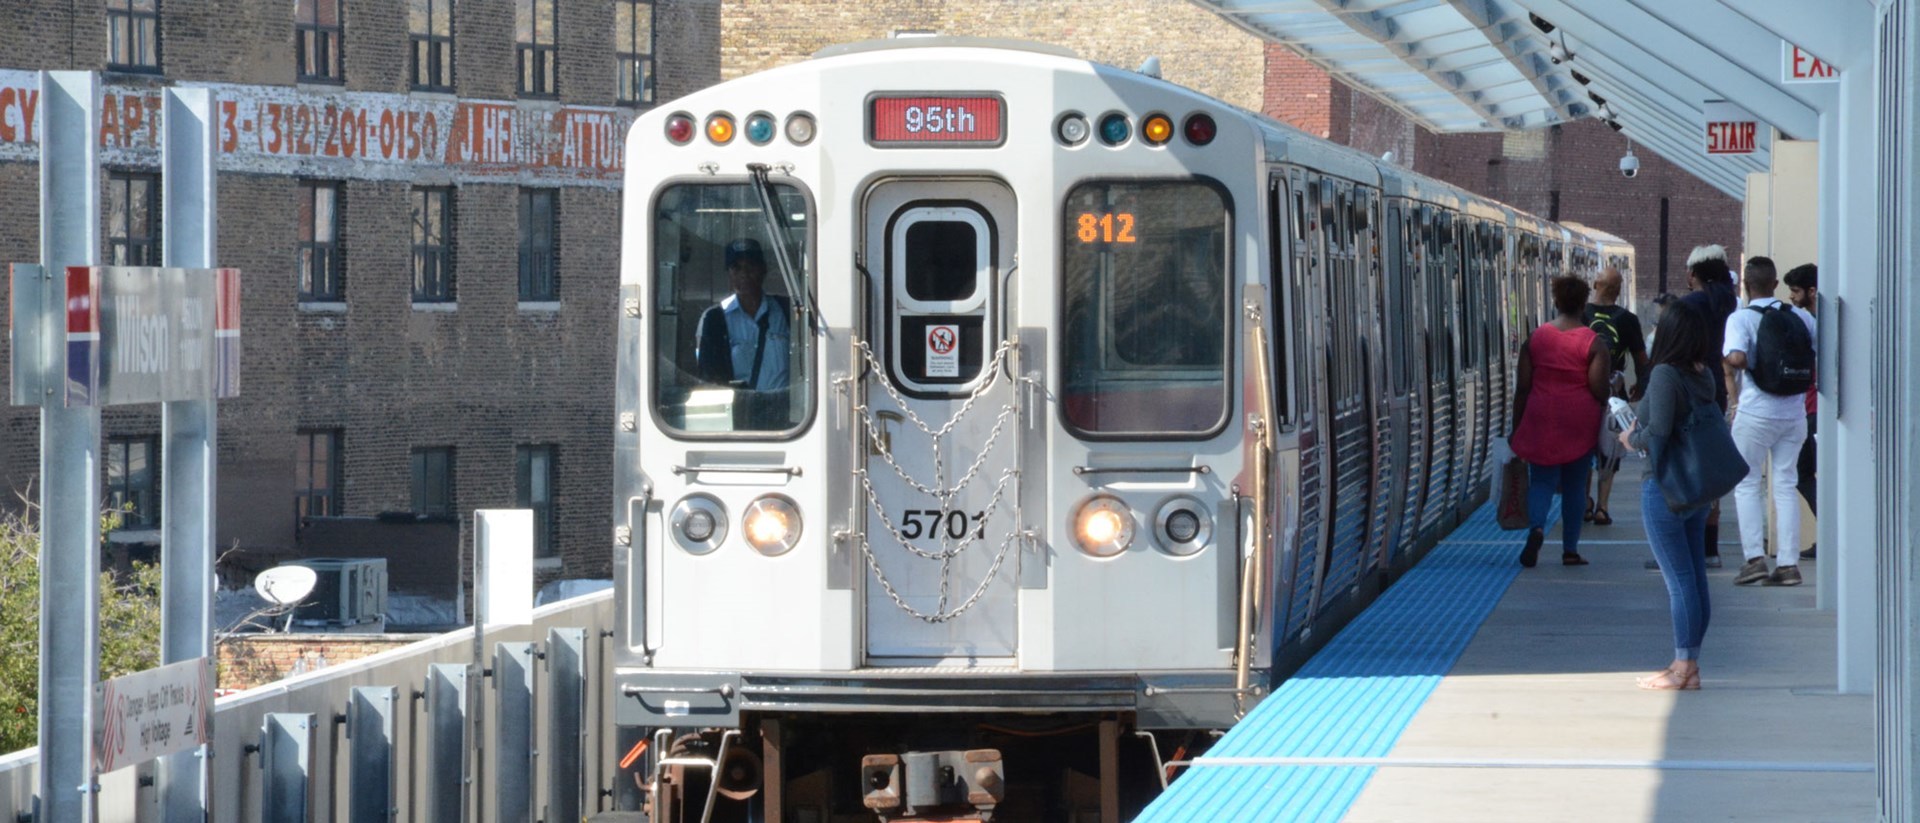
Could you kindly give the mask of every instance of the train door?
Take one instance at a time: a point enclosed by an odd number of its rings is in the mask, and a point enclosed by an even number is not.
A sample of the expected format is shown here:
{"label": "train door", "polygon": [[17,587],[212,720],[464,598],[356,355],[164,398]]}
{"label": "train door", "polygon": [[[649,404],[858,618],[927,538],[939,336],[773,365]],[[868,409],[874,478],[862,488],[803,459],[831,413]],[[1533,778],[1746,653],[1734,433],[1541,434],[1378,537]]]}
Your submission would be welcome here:
{"label": "train door", "polygon": [[1401,452],[1393,447],[1392,396],[1387,376],[1393,354],[1393,343],[1386,331],[1388,320],[1385,314],[1382,243],[1384,204],[1379,192],[1369,188],[1356,188],[1356,201],[1361,222],[1356,244],[1360,260],[1357,301],[1364,337],[1362,348],[1366,369],[1362,376],[1371,423],[1371,450],[1373,474],[1368,503],[1370,524],[1365,558],[1362,564],[1362,574],[1386,565],[1392,515],[1400,487],[1397,467],[1402,459]]}
{"label": "train door", "polygon": [[1015,199],[1006,185],[989,179],[881,181],[868,192],[863,207],[866,319],[861,355],[866,365],[852,402],[867,435],[852,494],[865,515],[854,520],[864,526],[866,658],[873,665],[1007,665],[1017,649],[1015,582],[1018,566],[1017,396],[1009,376],[1009,286],[1015,259]]}
{"label": "train door", "polygon": [[1318,271],[1325,308],[1323,356],[1327,375],[1331,485],[1328,515],[1331,536],[1320,593],[1321,608],[1333,601],[1358,579],[1369,528],[1369,500],[1373,477],[1372,415],[1366,392],[1364,342],[1359,295],[1362,285],[1358,267],[1359,210],[1352,184],[1329,178],[1322,183],[1321,206],[1323,264]]}
{"label": "train door", "polygon": [[1449,236],[1451,244],[1447,257],[1450,274],[1450,294],[1453,303],[1454,341],[1456,364],[1457,423],[1451,496],[1451,504],[1456,514],[1466,505],[1474,478],[1475,462],[1483,405],[1480,401],[1481,378],[1476,339],[1478,308],[1478,296],[1475,281],[1476,272],[1470,271],[1473,221],[1464,215],[1456,215]]}
{"label": "train door", "polygon": [[1451,218],[1445,209],[1430,208],[1421,226],[1424,254],[1423,277],[1427,326],[1424,342],[1430,415],[1429,439],[1430,447],[1429,474],[1423,516],[1423,530],[1445,529],[1444,517],[1451,508],[1451,479],[1453,470],[1457,424],[1453,304],[1446,258],[1450,250]]}
{"label": "train door", "polygon": [[1325,442],[1327,419],[1325,304],[1321,284],[1325,280],[1322,179],[1290,168],[1288,180],[1294,231],[1293,253],[1287,299],[1296,347],[1292,349],[1300,463],[1298,539],[1283,637],[1294,637],[1311,622],[1323,571],[1325,522],[1329,493],[1329,457]]}
{"label": "train door", "polygon": [[1420,332],[1421,320],[1414,299],[1415,268],[1411,240],[1412,216],[1404,199],[1388,199],[1382,242],[1384,260],[1382,300],[1383,330],[1388,351],[1387,381],[1389,396],[1393,487],[1401,492],[1391,498],[1390,529],[1384,560],[1391,566],[1399,566],[1415,547],[1422,482],[1419,470],[1424,464],[1424,406],[1419,402],[1418,383],[1413,378],[1417,364],[1413,355],[1413,345]]}

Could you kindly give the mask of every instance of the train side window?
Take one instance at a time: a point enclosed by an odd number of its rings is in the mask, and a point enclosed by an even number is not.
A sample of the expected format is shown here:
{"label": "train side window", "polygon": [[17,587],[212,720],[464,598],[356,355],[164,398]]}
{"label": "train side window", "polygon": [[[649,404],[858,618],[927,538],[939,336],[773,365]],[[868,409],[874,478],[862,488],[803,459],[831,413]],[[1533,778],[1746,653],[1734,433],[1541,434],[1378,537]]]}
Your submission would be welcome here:
{"label": "train side window", "polygon": [[1291,379],[1288,342],[1291,331],[1287,306],[1294,300],[1285,286],[1291,265],[1290,248],[1298,243],[1298,237],[1289,242],[1286,236],[1290,226],[1298,226],[1301,218],[1298,211],[1288,215],[1287,183],[1284,177],[1275,175],[1269,184],[1269,208],[1268,249],[1270,257],[1269,297],[1272,308],[1265,320],[1269,330],[1275,414],[1281,419],[1274,422],[1277,431],[1290,431],[1295,420],[1291,405]]}
{"label": "train side window", "polygon": [[[1068,427],[1093,436],[1208,436],[1226,424],[1230,218],[1225,191],[1207,180],[1165,181],[1104,181],[1079,184],[1067,194],[1063,210],[1061,284],[1063,413]],[[1077,217],[1086,214],[1127,214],[1133,232],[1109,239],[1099,231],[1081,233]]]}
{"label": "train side window", "polygon": [[793,434],[812,416],[815,379],[812,336],[805,332],[805,319],[796,313],[795,291],[809,288],[812,209],[805,194],[792,184],[775,184],[776,206],[787,218],[789,235],[779,238],[793,254],[796,271],[783,274],[756,196],[747,181],[677,184],[662,189],[655,202],[653,218],[652,309],[646,316],[652,328],[651,387],[655,417],[663,428],[683,436],[781,437]]}

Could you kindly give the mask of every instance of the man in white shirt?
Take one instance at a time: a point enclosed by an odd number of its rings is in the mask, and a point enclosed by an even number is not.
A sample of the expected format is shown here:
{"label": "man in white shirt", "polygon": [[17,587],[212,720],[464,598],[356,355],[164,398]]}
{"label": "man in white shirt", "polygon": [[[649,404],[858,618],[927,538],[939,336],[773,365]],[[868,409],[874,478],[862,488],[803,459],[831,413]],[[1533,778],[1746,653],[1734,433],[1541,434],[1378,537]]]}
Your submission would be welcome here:
{"label": "man in white shirt", "polygon": [[[1746,264],[1743,281],[1749,304],[1726,319],[1723,355],[1728,378],[1739,382],[1738,402],[1733,415],[1732,436],[1740,453],[1751,469],[1734,490],[1745,562],[1734,581],[1737,585],[1795,586],[1803,582],[1798,570],[1799,508],[1796,496],[1798,452],[1807,435],[1804,393],[1778,395],[1762,390],[1753,378],[1750,354],[1755,351],[1764,312],[1778,306],[1804,321],[1810,338],[1815,338],[1815,318],[1803,310],[1783,304],[1773,296],[1777,285],[1776,265],[1767,257],[1753,257]],[[1766,505],[1763,471],[1770,463],[1777,534],[1776,567],[1769,573],[1765,557]]]}

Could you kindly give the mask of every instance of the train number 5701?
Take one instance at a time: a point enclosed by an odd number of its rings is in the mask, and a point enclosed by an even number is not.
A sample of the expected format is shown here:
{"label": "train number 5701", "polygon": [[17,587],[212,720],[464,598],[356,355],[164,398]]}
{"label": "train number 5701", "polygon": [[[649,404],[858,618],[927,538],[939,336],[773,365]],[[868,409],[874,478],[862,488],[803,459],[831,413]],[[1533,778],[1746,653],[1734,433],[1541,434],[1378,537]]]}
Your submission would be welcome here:
{"label": "train number 5701", "polygon": [[907,510],[902,517],[900,535],[908,539],[935,539],[943,536],[956,540],[963,539],[971,529],[976,538],[983,538],[986,518],[985,512],[968,513],[957,511],[945,511],[937,509]]}

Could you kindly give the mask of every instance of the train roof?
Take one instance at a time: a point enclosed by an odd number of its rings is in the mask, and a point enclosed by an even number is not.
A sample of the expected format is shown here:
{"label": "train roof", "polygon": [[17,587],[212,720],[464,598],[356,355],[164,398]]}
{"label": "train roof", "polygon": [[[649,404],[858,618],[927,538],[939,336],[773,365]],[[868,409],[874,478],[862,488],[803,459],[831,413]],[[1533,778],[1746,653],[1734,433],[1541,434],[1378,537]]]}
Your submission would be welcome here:
{"label": "train roof", "polygon": [[[1317,137],[1276,119],[1243,108],[1163,78],[1085,59],[1070,48],[1031,40],[960,36],[925,36],[858,41],[824,47],[810,56],[815,61],[895,51],[946,49],[1015,52],[1073,62],[1077,68],[1091,68],[1096,74],[1195,97],[1243,118],[1260,133],[1269,162],[1293,163],[1379,188],[1387,196],[1403,197],[1510,223],[1544,233],[1560,225],[1445,182],[1422,175],[1362,151]],[[1626,244],[1618,238],[1607,234],[1603,242]],[[1582,227],[1578,230],[1601,240],[1591,228]]]}

